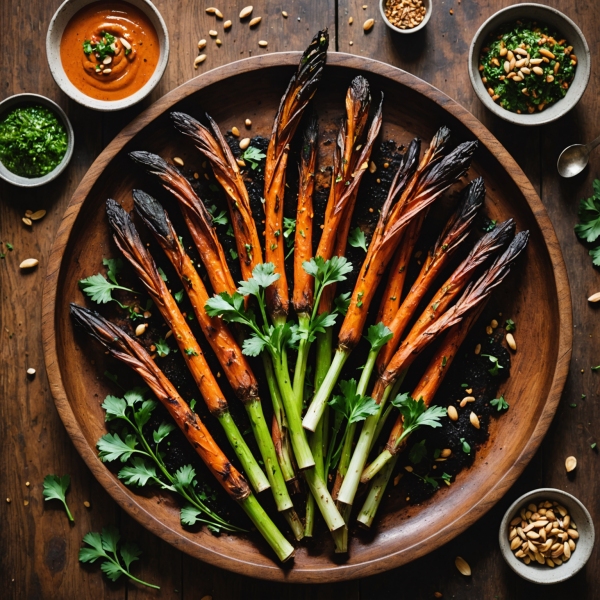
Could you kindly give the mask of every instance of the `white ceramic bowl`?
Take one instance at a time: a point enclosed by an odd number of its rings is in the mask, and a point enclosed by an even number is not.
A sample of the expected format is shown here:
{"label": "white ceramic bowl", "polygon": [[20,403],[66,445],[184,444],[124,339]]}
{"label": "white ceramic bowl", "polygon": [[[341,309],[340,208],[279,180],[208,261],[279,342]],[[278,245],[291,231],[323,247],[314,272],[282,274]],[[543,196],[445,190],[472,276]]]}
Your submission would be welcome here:
{"label": "white ceramic bowl", "polygon": [[10,171],[0,162],[0,177],[10,183],[20,187],[35,187],[43,185],[55,179],[66,168],[73,154],[74,142],[74,134],[72,126],[65,112],[54,102],[46,97],[31,93],[23,93],[8,97],[0,103],[0,118],[14,108],[39,104],[51,110],[63,124],[67,133],[67,150],[62,160],[54,170],[44,176],[35,178],[29,178],[20,176]]}
{"label": "white ceramic bowl", "polygon": [[424,6],[426,10],[425,16],[422,22],[414,28],[401,29],[391,24],[385,14],[385,9],[387,0],[379,0],[379,7],[384,23],[392,30],[401,34],[410,34],[422,30],[427,24],[431,17],[433,5],[432,0],[422,0]]}
{"label": "white ceramic bowl", "polygon": [[[475,92],[484,105],[495,114],[505,120],[516,124],[532,126],[551,122],[567,114],[579,101],[586,89],[591,74],[591,57],[589,47],[579,27],[568,17],[554,8],[534,3],[520,3],[504,8],[485,21],[473,38],[470,48],[468,68],[471,83]],[[506,110],[492,100],[479,74],[479,57],[489,34],[505,23],[520,20],[533,20],[547,25],[554,29],[573,46],[573,53],[577,56],[578,62],[574,78],[565,97],[546,108],[542,112],[519,114]]]}
{"label": "white ceramic bowl", "polygon": [[58,8],[51,21],[47,32],[46,47],[48,63],[53,77],[58,86],[71,98],[81,104],[92,109],[106,112],[121,110],[139,102],[147,96],[154,89],[161,79],[167,65],[169,54],[169,39],[166,25],[156,7],[148,0],[124,0],[128,3],[141,10],[149,19],[157,32],[160,48],[160,54],[156,69],[150,79],[140,90],[128,97],[121,100],[107,101],[93,99],[79,91],[70,81],[64,71],[60,55],[60,44],[65,28],[73,16],[85,6],[98,0],[67,0]]}
{"label": "white ceramic bowl", "polygon": [[[594,548],[595,530],[591,516],[586,508],[578,499],[564,491],[552,488],[540,488],[532,491],[520,497],[513,503],[505,514],[500,525],[499,538],[500,548],[504,558],[512,570],[523,578],[534,583],[543,584],[553,584],[567,580],[581,570],[587,562]],[[533,562],[527,565],[521,560],[515,557],[508,540],[510,521],[518,514],[521,509],[529,504],[544,500],[556,501],[567,509],[568,513],[577,526],[579,537],[576,541],[577,545],[569,560],[553,568]]]}

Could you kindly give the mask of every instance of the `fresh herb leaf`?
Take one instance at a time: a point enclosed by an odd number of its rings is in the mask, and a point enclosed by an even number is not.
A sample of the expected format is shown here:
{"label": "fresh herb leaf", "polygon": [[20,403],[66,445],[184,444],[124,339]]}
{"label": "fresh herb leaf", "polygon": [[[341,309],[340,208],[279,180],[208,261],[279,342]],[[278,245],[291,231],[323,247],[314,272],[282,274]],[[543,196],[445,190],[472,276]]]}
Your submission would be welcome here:
{"label": "fresh herb leaf", "polygon": [[161,338],[160,338],[158,342],[157,341],[155,345],[157,353],[159,357],[163,357],[167,356],[170,352],[170,348],[167,343],[165,339]]}
{"label": "fresh herb leaf", "polygon": [[118,285],[117,277],[120,273],[123,267],[123,263],[122,259],[118,258],[114,259],[103,258],[103,265],[108,266],[107,273],[108,278],[116,285]]}
{"label": "fresh herb leaf", "polygon": [[348,243],[353,247],[362,248],[367,253],[366,239],[365,235],[359,226],[355,228],[355,229],[351,231],[348,237]]}
{"label": "fresh herb leaf", "polygon": [[341,381],[339,385],[342,395],[336,395],[329,403],[332,408],[336,411],[342,413],[349,423],[353,423],[365,420],[369,416],[376,414],[379,410],[379,406],[373,398],[357,394],[357,382],[353,379],[346,381]]}
{"label": "fresh herb leaf", "polygon": [[592,443],[590,447],[592,448],[590,449],[595,449],[597,447],[597,443]]}
{"label": "fresh herb leaf", "polygon": [[596,371],[596,370],[600,370],[600,365],[593,367],[591,367],[591,370]]}
{"label": "fresh herb leaf", "polygon": [[232,259],[235,260],[238,258],[238,253],[233,249],[229,249],[229,252]]}
{"label": "fresh herb leaf", "polygon": [[168,283],[168,279],[161,267],[158,267],[158,272],[163,282]]}
{"label": "fresh herb leaf", "polygon": [[153,438],[154,442],[158,445],[162,440],[166,438],[169,433],[176,429],[176,425],[172,423],[168,423],[162,422],[158,429],[153,432]]}
{"label": "fresh herb leaf", "polygon": [[[225,210],[221,210],[218,214],[215,214],[217,209],[216,205],[212,205],[208,210],[212,217],[213,223],[217,225],[227,225],[228,223],[227,214]],[[214,191],[218,190],[217,186],[213,186],[216,188]]]}
{"label": "fresh herb leaf", "polygon": [[184,295],[184,291],[182,288],[181,290],[175,293],[174,296],[175,299],[179,304],[182,300]]}
{"label": "fresh herb leaf", "polygon": [[492,362],[494,366],[490,369],[488,371],[492,376],[496,376],[499,374],[499,370],[504,368],[499,363],[497,358],[491,355],[483,354],[480,356],[484,357],[488,357],[491,362]]}
{"label": "fresh herb leaf", "polygon": [[388,341],[392,339],[393,335],[392,331],[381,322],[380,322],[375,325],[371,325],[368,330],[368,333],[365,337],[371,345],[371,352],[377,351],[385,345]]}
{"label": "fresh herb leaf", "polygon": [[[79,554],[79,561],[92,563],[99,559],[102,559],[101,569],[112,582],[116,581],[121,575],[125,575],[135,581],[149,587],[161,589],[157,586],[143,581],[130,574],[130,564],[138,559],[142,552],[137,544],[130,542],[121,544],[120,551],[118,549],[120,534],[117,528],[112,524],[102,529],[102,534],[91,532],[84,536],[83,542],[89,545],[81,548]],[[118,555],[118,551],[125,565],[123,568]]]}
{"label": "fresh herb leaf", "polygon": [[413,445],[409,453],[409,459],[412,464],[419,464],[423,458],[427,455],[427,450],[425,446],[426,441],[424,438],[422,441],[417,443]]}
{"label": "fresh herb leaf", "polygon": [[509,404],[507,403],[502,395],[500,398],[491,400],[490,403],[492,406],[496,406],[497,410],[499,411],[504,410],[509,408]]}
{"label": "fresh herb leaf", "polygon": [[97,447],[99,451],[99,457],[104,462],[111,462],[118,459],[125,463],[135,452],[143,453],[143,451],[136,449],[137,442],[134,436],[129,434],[125,437],[125,441],[122,440],[118,433],[110,433],[103,436],[97,443]]}
{"label": "fresh herb leaf", "polygon": [[463,452],[468,454],[471,452],[471,448],[469,444],[466,442],[464,437],[459,439],[462,445],[462,448]]}
{"label": "fresh herb leaf", "polygon": [[260,150],[250,145],[244,152],[241,156],[244,161],[250,163],[252,170],[255,170],[259,166],[259,162],[267,156]]}
{"label": "fresh herb leaf", "polygon": [[185,350],[185,354],[188,356],[199,356],[198,352],[197,352],[192,348],[186,348]]}
{"label": "fresh herb leaf", "polygon": [[351,297],[352,293],[348,292],[339,295],[334,299],[335,311],[345,316],[346,315],[351,302]]}
{"label": "fresh herb leaf", "polygon": [[505,328],[506,332],[510,332],[515,330],[516,328],[516,323],[511,319],[507,319],[505,324]]}
{"label": "fresh herb leaf", "polygon": [[592,256],[594,266],[600,266],[600,246],[598,246],[598,247],[589,251],[589,255]]}
{"label": "fresh herb leaf", "polygon": [[305,261],[302,266],[306,273],[315,277],[315,296],[323,288],[328,285],[346,280],[346,275],[352,271],[352,264],[344,257],[335,256],[326,261],[321,257],[314,257],[309,261]]}
{"label": "fresh herb leaf", "polygon": [[79,281],[80,288],[95,302],[104,304],[114,300],[111,294],[112,291],[118,289],[134,293],[134,290],[120,286],[109,281],[100,274],[96,274],[85,279]]}
{"label": "fresh herb leaf", "polygon": [[119,479],[122,479],[126,485],[133,485],[141,487],[147,485],[149,481],[155,481],[162,485],[163,485],[157,477],[155,466],[153,465],[144,458],[139,456],[136,456],[131,459],[131,462],[120,470],[118,474]]}
{"label": "fresh herb leaf", "polygon": [[192,399],[189,404],[190,410],[193,412],[195,412],[196,399]]}
{"label": "fresh herb leaf", "polygon": [[593,242],[597,240],[600,235],[600,180],[594,180],[594,193],[591,198],[580,200],[579,213],[580,223],[574,226],[576,234],[582,239],[588,242]]}
{"label": "fresh herb leaf", "polygon": [[65,475],[62,477],[55,475],[48,475],[44,478],[43,487],[43,495],[46,501],[53,499],[60,500],[63,504],[70,521],[75,521],[70,511],[66,502],[66,493],[70,483],[70,475]]}
{"label": "fresh herb leaf", "polygon": [[398,441],[398,443],[405,437],[417,429],[423,426],[428,426],[435,428],[443,426],[439,420],[447,414],[445,408],[434,406],[427,408],[422,398],[415,400],[407,393],[398,394],[398,396],[392,401],[392,405],[398,408],[404,419],[404,425],[403,432]]}

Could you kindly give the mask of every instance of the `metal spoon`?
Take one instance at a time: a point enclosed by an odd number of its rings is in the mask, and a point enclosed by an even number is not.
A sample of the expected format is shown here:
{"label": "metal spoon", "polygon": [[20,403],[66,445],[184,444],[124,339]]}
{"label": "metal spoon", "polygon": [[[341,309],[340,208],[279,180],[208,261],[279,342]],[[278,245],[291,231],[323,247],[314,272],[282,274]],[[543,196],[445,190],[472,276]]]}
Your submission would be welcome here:
{"label": "metal spoon", "polygon": [[600,136],[593,141],[585,145],[579,144],[572,145],[563,150],[558,159],[557,164],[558,171],[561,176],[565,178],[569,178],[581,173],[588,164],[590,152],[600,143]]}

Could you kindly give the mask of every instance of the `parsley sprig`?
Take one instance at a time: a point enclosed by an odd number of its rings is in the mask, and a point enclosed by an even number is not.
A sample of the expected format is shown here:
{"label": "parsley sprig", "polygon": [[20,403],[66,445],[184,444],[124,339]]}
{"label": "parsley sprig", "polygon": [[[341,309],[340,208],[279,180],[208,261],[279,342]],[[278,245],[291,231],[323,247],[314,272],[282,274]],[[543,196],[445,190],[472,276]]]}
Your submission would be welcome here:
{"label": "parsley sprig", "polygon": [[46,501],[54,499],[60,500],[63,504],[70,521],[74,522],[74,519],[70,511],[66,502],[66,493],[70,483],[70,477],[68,474],[61,477],[57,475],[48,475],[44,478],[43,487],[43,495]]}
{"label": "parsley sprig", "polygon": [[509,404],[505,401],[503,394],[500,398],[491,400],[490,402],[491,406],[495,406],[496,407],[498,411],[504,410],[509,408]]}
{"label": "parsley sprig", "polygon": [[407,393],[401,393],[392,401],[392,405],[398,408],[403,417],[403,432],[397,441],[397,445],[406,437],[416,430],[424,426],[435,428],[442,426],[440,419],[446,416],[447,412],[445,408],[436,406],[432,406],[428,408],[422,398],[415,400]]}
{"label": "parsley sprig", "polygon": [[129,308],[112,297],[112,291],[117,289],[133,293],[137,293],[135,291],[120,285],[117,280],[117,276],[120,272],[123,266],[123,262],[120,258],[114,259],[108,259],[104,258],[103,263],[107,268],[107,279],[99,273],[79,281],[80,288],[90,297],[92,301],[103,304],[113,301],[117,302],[124,309]]}
{"label": "parsley sprig", "polygon": [[364,232],[359,228],[361,227],[357,227],[349,233],[348,242],[352,247],[362,248],[367,253],[366,238]]}
{"label": "parsley sprig", "polygon": [[261,150],[253,146],[249,146],[244,152],[241,156],[243,160],[251,165],[252,170],[255,170],[259,165],[260,161],[267,157]]}
{"label": "parsley sprig", "polygon": [[102,528],[102,533],[90,532],[84,536],[83,542],[88,545],[81,548],[79,554],[79,561],[92,563],[99,559],[102,559],[101,569],[111,581],[115,581],[124,575],[137,582],[151,588],[160,589],[160,587],[143,581],[133,576],[130,571],[131,564],[139,558],[142,552],[138,545],[132,542],[128,542],[119,544],[121,537],[118,529],[113,525]]}
{"label": "parsley sprig", "polygon": [[164,453],[159,450],[159,446],[176,427],[173,423],[162,423],[152,434],[154,451],[150,446],[144,434],[144,428],[158,405],[157,401],[143,398],[148,390],[144,388],[135,388],[125,392],[123,398],[110,395],[106,397],[102,406],[106,412],[105,418],[106,422],[125,422],[126,426],[118,432],[107,433],[97,443],[100,458],[105,462],[113,462],[119,460],[125,464],[117,475],[127,485],[138,487],[156,485],[161,489],[177,493],[187,501],[181,510],[181,522],[187,525],[203,522],[213,532],[242,530],[228,523],[208,508],[204,502],[208,497],[199,490],[195,471],[192,465],[183,466],[173,474],[168,469],[164,461]]}
{"label": "parsley sprig", "polygon": [[500,365],[498,361],[499,360],[498,358],[491,355],[485,354],[483,354],[480,356],[489,358],[489,360],[493,363],[493,367],[488,370],[488,371],[492,376],[496,376],[499,374],[499,370],[505,368]]}
{"label": "parsley sprig", "polygon": [[[596,179],[593,183],[593,194],[591,198],[580,200],[579,215],[580,224],[575,225],[574,229],[578,237],[588,242],[592,243],[597,241],[600,234],[600,180]],[[592,257],[594,265],[600,266],[600,245],[588,251]]]}

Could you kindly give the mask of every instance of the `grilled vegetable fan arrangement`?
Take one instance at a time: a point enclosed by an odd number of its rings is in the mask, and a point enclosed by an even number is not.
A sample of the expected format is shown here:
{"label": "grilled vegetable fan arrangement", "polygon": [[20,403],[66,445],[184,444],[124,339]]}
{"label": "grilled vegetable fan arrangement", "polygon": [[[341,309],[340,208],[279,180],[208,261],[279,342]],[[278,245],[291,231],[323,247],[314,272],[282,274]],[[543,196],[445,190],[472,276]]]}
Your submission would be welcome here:
{"label": "grilled vegetable fan arrangement", "polygon": [[[320,514],[334,539],[336,552],[347,552],[350,518],[370,528],[399,455],[416,429],[441,426],[447,411],[432,402],[463,340],[480,315],[493,289],[500,285],[527,244],[528,232],[516,233],[513,220],[501,223],[475,242],[470,232],[486,197],[483,179],[473,180],[460,190],[454,213],[425,258],[420,272],[402,299],[408,263],[428,215],[444,192],[467,174],[477,142],[464,142],[449,150],[450,131],[442,126],[421,156],[421,140],[413,139],[399,161],[362,265],[353,265],[358,274],[352,293],[336,295],[336,284],[349,279],[354,268],[345,257],[353,211],[382,124],[383,96],[373,104],[368,82],[359,75],[350,84],[333,154],[329,192],[323,224],[312,222],[319,135],[318,117],[310,105],[325,68],[329,33],[319,32],[304,53],[276,112],[264,166],[264,249],[253,217],[243,171],[216,123],[207,115],[207,127],[184,113],[171,114],[175,128],[191,140],[225,192],[235,241],[243,280],[235,284],[210,211],[180,170],[159,156],[142,151],[130,153],[132,160],[176,198],[168,211],[180,210],[189,232],[176,231],[167,211],[155,198],[140,190],[133,190],[135,222],[119,203],[108,198],[106,208],[115,243],[165,321],[209,412],[220,425],[229,446],[220,448],[208,431],[218,424],[203,421],[159,366],[166,351],[162,338],[148,350],[138,337],[145,327],[134,322],[135,337],[89,308],[71,305],[74,322],[105,347],[105,352],[133,368],[172,417],[149,436],[145,429],[158,402],[144,397],[148,390],[136,388],[121,398],[108,396],[103,405],[107,421],[120,419],[126,429],[107,434],[97,443],[102,460],[126,462],[118,476],[130,485],[153,484],[181,495],[183,524],[202,523],[214,531],[243,531],[211,508],[191,465],[172,472],[158,446],[177,426],[229,496],[239,504],[282,562],[293,556],[294,548],[257,501],[255,494],[272,494],[276,510],[282,514],[296,540],[312,536]],[[180,279],[201,330],[219,362],[226,382],[213,374],[180,306],[178,294],[173,295],[136,227],[149,229]],[[285,272],[284,197],[288,168],[300,168],[293,259],[293,285],[289,287]],[[116,259],[109,259],[109,281],[98,275],[82,280],[81,287],[96,303],[111,300],[110,289],[124,289],[116,278]],[[246,412],[259,452],[252,453],[231,414],[222,385],[229,384]],[[436,344],[432,357],[412,395],[400,390],[409,366],[429,344]],[[363,336],[371,346],[358,380],[339,381],[343,366]],[[375,324],[366,328],[367,313],[379,287],[385,288]],[[196,263],[187,255],[180,236],[190,234],[201,260]],[[387,441],[380,439],[385,422],[395,408],[398,416]],[[288,165],[293,137],[301,138],[298,165]],[[261,363],[267,385],[261,390],[252,367]],[[464,261],[452,260],[460,247]],[[351,508],[360,497],[362,506],[353,513]],[[443,272],[449,275],[445,282],[437,281]],[[305,389],[315,389],[306,402]]]}

